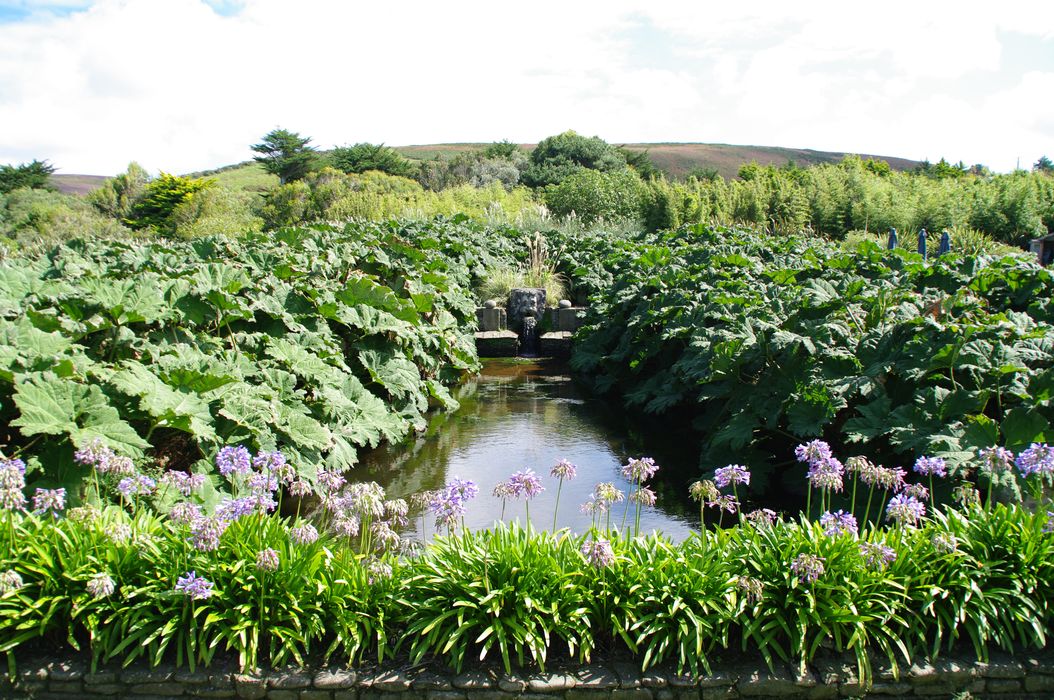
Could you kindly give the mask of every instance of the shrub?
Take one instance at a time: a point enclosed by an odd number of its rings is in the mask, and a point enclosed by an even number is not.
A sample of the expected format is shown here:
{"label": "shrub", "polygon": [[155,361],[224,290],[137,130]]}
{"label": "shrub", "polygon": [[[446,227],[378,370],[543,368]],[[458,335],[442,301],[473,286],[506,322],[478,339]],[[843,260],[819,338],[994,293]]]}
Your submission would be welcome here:
{"label": "shrub", "polygon": [[638,175],[627,169],[602,172],[595,170],[583,169],[563,179],[559,184],[547,188],[544,195],[546,205],[555,216],[562,217],[574,216],[587,225],[600,221],[615,221],[623,219],[637,219],[640,215],[644,187]]}

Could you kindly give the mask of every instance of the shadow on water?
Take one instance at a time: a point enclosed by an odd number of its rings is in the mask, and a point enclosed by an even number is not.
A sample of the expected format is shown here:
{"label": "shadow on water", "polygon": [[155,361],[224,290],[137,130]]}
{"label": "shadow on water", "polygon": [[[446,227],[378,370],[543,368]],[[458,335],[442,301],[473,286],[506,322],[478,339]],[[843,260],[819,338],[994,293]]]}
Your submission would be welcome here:
{"label": "shadow on water", "polygon": [[[616,408],[592,397],[574,382],[566,366],[551,360],[518,359],[485,361],[481,374],[464,384],[456,394],[461,406],[456,412],[432,414],[425,432],[399,444],[385,446],[364,454],[358,467],[348,476],[355,481],[378,481],[392,497],[406,497],[420,491],[438,489],[455,476],[473,480],[479,485],[480,495],[469,504],[465,525],[471,528],[485,528],[502,519],[502,501],[490,495],[495,485],[517,471],[530,468],[541,476],[546,490],[530,502],[530,518],[535,528],[552,528],[558,481],[548,471],[558,460],[566,458],[578,466],[578,479],[564,483],[560,496],[557,525],[581,534],[589,529],[592,517],[579,511],[597,482],[611,482],[628,494],[633,488],[618,469],[631,458],[651,455],[661,467],[651,486],[659,494],[656,507],[643,509],[641,532],[658,530],[675,539],[685,538],[693,525],[697,527],[697,507],[688,500],[688,484],[698,477],[697,440],[675,430],[633,427]],[[503,520],[524,522],[527,514],[522,501],[505,503]],[[432,521],[417,517],[411,527],[417,537],[430,537],[434,532]],[[622,524],[624,504],[618,504],[612,514],[612,524]]]}

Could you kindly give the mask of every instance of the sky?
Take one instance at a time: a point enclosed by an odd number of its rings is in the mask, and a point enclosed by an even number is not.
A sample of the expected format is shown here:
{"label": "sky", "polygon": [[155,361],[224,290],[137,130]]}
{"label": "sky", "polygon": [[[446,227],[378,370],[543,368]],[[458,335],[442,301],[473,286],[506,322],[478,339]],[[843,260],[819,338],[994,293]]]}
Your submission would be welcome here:
{"label": "sky", "polygon": [[251,146],[276,127],[299,132],[321,148],[364,142],[398,145],[508,140],[527,144],[569,129],[613,143],[692,142],[777,146],[983,164],[998,172],[1030,167],[1042,154],[1054,157],[1054,1],[1014,1],[761,2],[532,0],[528,2],[285,0],[0,0],[0,164],[47,160],[62,173],[116,175],[134,160],[153,172],[185,173],[248,160]]}

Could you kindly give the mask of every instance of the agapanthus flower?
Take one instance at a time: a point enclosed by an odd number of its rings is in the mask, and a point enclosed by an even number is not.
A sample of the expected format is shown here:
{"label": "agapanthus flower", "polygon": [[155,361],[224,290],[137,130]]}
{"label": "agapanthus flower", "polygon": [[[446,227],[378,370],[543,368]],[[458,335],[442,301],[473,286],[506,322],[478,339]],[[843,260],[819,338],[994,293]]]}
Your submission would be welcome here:
{"label": "agapanthus flower", "polygon": [[169,512],[169,516],[172,521],[178,525],[183,526],[189,525],[202,516],[202,509],[200,505],[184,501],[174,504]]}
{"label": "agapanthus flower", "polygon": [[630,459],[629,462],[621,467],[621,472],[624,477],[634,482],[641,483],[650,479],[658,471],[659,467],[651,457],[643,457],[639,459]]}
{"label": "agapanthus flower", "polygon": [[775,511],[767,508],[756,509],[745,515],[746,519],[756,527],[773,525],[776,521],[778,516]]}
{"label": "agapanthus flower", "polygon": [[409,506],[406,500],[402,499],[389,499],[384,501],[384,516],[394,525],[398,527],[405,526],[408,522]]}
{"label": "agapanthus flower", "polygon": [[865,457],[861,456],[853,456],[846,459],[844,465],[846,473],[860,473],[872,470],[876,467]]}
{"label": "agapanthus flower", "polygon": [[1046,533],[1054,532],[1054,511],[1047,511],[1047,519],[1042,530]]}
{"label": "agapanthus flower", "polygon": [[25,487],[25,466],[21,459],[0,461],[0,509],[9,511],[24,510],[26,500],[23,491]]}
{"label": "agapanthus flower", "polygon": [[278,478],[268,473],[254,473],[248,478],[247,483],[248,487],[252,493],[259,495],[272,493],[278,490],[279,484]]}
{"label": "agapanthus flower", "polygon": [[866,485],[883,489],[897,491],[903,488],[906,471],[901,468],[874,467],[876,468],[865,472],[861,472],[861,482]]}
{"label": "agapanthus flower", "polygon": [[1033,474],[1049,475],[1054,473],[1054,449],[1044,443],[1032,443],[1029,447],[1020,453],[1017,458],[1015,464],[1023,476],[1027,477]]}
{"label": "agapanthus flower", "polygon": [[633,492],[630,497],[630,500],[635,503],[645,506],[654,506],[657,500],[657,495],[652,489],[642,486]]}
{"label": "agapanthus flower", "polygon": [[841,491],[843,487],[843,478],[844,466],[836,459],[832,457],[827,459],[811,462],[807,474],[807,478],[813,488],[828,489],[835,491]]}
{"label": "agapanthus flower", "polygon": [[874,568],[879,567],[884,567],[893,562],[897,556],[895,550],[890,547],[880,543],[866,542],[862,542],[859,546],[860,553],[864,558],[868,567]]}
{"label": "agapanthus flower", "polygon": [[462,502],[466,502],[477,496],[479,491],[478,487],[474,481],[460,478],[455,476],[447,487],[451,493],[461,500]]}
{"label": "agapanthus flower", "polygon": [[161,480],[162,483],[174,489],[185,497],[191,496],[193,492],[204,486],[206,479],[205,474],[189,474],[185,472],[172,470],[168,470],[162,475]]}
{"label": "agapanthus flower", "polygon": [[492,496],[499,499],[506,500],[515,497],[515,492],[513,484],[508,479],[497,483],[492,492]]}
{"label": "agapanthus flower", "polygon": [[724,488],[732,484],[745,484],[749,486],[751,475],[747,468],[736,464],[732,464],[725,467],[719,468],[715,470],[714,484],[719,488]]}
{"label": "agapanthus flower", "polygon": [[86,584],[87,591],[96,599],[108,597],[115,591],[115,583],[108,573],[104,572],[100,572],[92,576]]}
{"label": "agapanthus flower", "polygon": [[553,477],[570,481],[577,477],[577,467],[568,460],[566,459],[560,459],[552,468],[550,474]]}
{"label": "agapanthus flower", "polygon": [[302,545],[306,545],[311,544],[318,540],[319,536],[316,528],[310,524],[305,524],[301,526],[292,528],[289,530],[289,538],[295,543]]}
{"label": "agapanthus flower", "polygon": [[803,553],[798,555],[795,560],[791,563],[790,568],[793,573],[798,576],[799,580],[804,583],[812,583],[819,579],[825,572],[825,559],[817,555]]}
{"label": "agapanthus flower", "polygon": [[594,498],[605,501],[608,505],[624,501],[626,495],[611,482],[602,482],[595,485],[593,493]]}
{"label": "agapanthus flower", "polygon": [[810,464],[814,464],[828,461],[833,457],[833,453],[829,444],[821,440],[814,440],[804,444],[798,445],[795,450],[796,459],[800,462],[806,462]]}
{"label": "agapanthus flower", "polygon": [[94,521],[101,516],[101,511],[93,505],[87,504],[70,509],[67,513],[67,518],[73,522],[82,523],[89,523]]}
{"label": "agapanthus flower", "polygon": [[366,565],[368,583],[372,585],[381,580],[390,579],[392,575],[392,567],[388,564],[375,558],[371,558]]}
{"label": "agapanthus flower", "polygon": [[948,554],[955,552],[958,546],[957,538],[952,534],[945,532],[941,532],[934,535],[931,539],[931,543],[936,551],[941,553]]}
{"label": "agapanthus flower", "polygon": [[379,520],[372,522],[370,526],[371,538],[376,548],[384,550],[394,549],[398,547],[401,538],[398,534],[390,525],[387,521]]}
{"label": "agapanthus flower", "polygon": [[258,553],[255,564],[257,569],[261,571],[268,572],[276,571],[279,567],[279,554],[274,548],[264,548]]}
{"label": "agapanthus flower", "polygon": [[1014,463],[1014,456],[1012,452],[1002,447],[996,446],[981,449],[978,454],[981,462],[979,471],[986,476],[991,476],[1009,472]]}
{"label": "agapanthus flower", "polygon": [[225,498],[215,509],[215,516],[223,521],[232,522],[241,518],[252,514],[257,511],[257,499],[251,497],[235,498]]}
{"label": "agapanthus flower", "polygon": [[612,547],[609,541],[604,539],[591,539],[583,542],[580,552],[590,564],[598,568],[603,568],[609,566],[614,563],[615,557]]}
{"label": "agapanthus flower", "polygon": [[103,443],[101,439],[96,437],[75,451],[73,456],[76,463],[86,466],[96,466],[105,452],[109,450]]}
{"label": "agapanthus flower", "polygon": [[108,526],[105,530],[106,536],[113,542],[118,544],[127,542],[132,536],[132,529],[127,523],[118,523]]}
{"label": "agapanthus flower", "polygon": [[45,489],[37,488],[33,499],[34,507],[34,512],[39,515],[48,512],[56,515],[65,508],[66,491],[64,488],[52,489]]}
{"label": "agapanthus flower", "polygon": [[947,473],[945,461],[941,458],[924,456],[918,458],[913,466],[914,471],[921,475],[930,475],[940,477],[946,477]]}
{"label": "agapanthus flower", "polygon": [[74,452],[74,460],[83,465],[93,467],[99,474],[112,474],[116,476],[124,476],[134,474],[135,470],[134,464],[130,458],[118,455],[111,449],[104,444],[100,438],[96,438]]}
{"label": "agapanthus flower", "polygon": [[297,479],[291,483],[289,487],[289,494],[295,497],[301,497],[306,496],[312,493],[312,487],[308,482],[302,479]]}
{"label": "agapanthus flower", "polygon": [[218,515],[198,517],[190,524],[190,536],[189,540],[194,548],[203,552],[216,551],[219,547],[221,537],[231,521]]}
{"label": "agapanthus flower", "polygon": [[763,582],[757,578],[745,576],[738,576],[736,579],[736,586],[747,602],[756,604],[761,600],[763,592],[764,586]]}
{"label": "agapanthus flower", "polygon": [[858,524],[856,519],[853,515],[842,510],[835,512],[826,512],[821,515],[819,523],[828,537],[834,537],[843,534],[851,534],[855,536],[858,530]]}
{"label": "agapanthus flower", "polygon": [[737,512],[740,503],[730,494],[721,495],[716,499],[707,503],[708,506],[713,507],[726,512],[733,513]]}
{"label": "agapanthus flower", "polygon": [[914,525],[925,516],[925,505],[918,499],[903,492],[892,497],[886,507],[887,519],[902,525]]}
{"label": "agapanthus flower", "polygon": [[[385,490],[375,482],[359,482],[348,485],[341,506],[365,519],[381,517],[385,514]],[[338,502],[337,507],[341,507]]]}
{"label": "agapanthus flower", "polygon": [[606,500],[597,498],[595,495],[591,495],[580,507],[581,512],[592,515],[596,515],[606,513],[610,507],[610,505]]}
{"label": "agapanthus flower", "polygon": [[429,503],[433,499],[437,492],[426,490],[410,494],[409,501],[410,506],[415,510],[421,510],[427,508]]}
{"label": "agapanthus flower", "polygon": [[929,489],[924,485],[920,483],[916,483],[914,484],[907,484],[903,486],[901,493],[908,495],[920,500],[927,500],[929,497]]}
{"label": "agapanthus flower", "polygon": [[538,495],[544,490],[540,478],[533,470],[528,469],[513,474],[509,479],[509,481],[514,497],[528,500]]}
{"label": "agapanthus flower", "polygon": [[147,496],[151,494],[156,487],[156,481],[148,476],[142,475],[136,475],[123,478],[119,481],[117,489],[125,499],[131,500],[139,496]]}
{"label": "agapanthus flower", "polygon": [[345,513],[343,513],[335,517],[330,527],[332,532],[339,536],[351,538],[358,536],[360,532],[361,521],[357,515]]}
{"label": "agapanthus flower", "polygon": [[328,470],[321,467],[317,469],[316,480],[320,488],[325,491],[336,492],[347,482],[343,475],[335,470]]}
{"label": "agapanthus flower", "polygon": [[19,573],[11,569],[0,572],[0,595],[21,589],[24,585],[23,580]]}
{"label": "agapanthus flower", "polygon": [[263,473],[267,473],[277,478],[283,482],[288,484],[295,476],[295,471],[288,463],[283,453],[279,451],[260,451],[253,459],[253,467]]}
{"label": "agapanthus flower", "polygon": [[710,480],[700,480],[692,483],[689,488],[689,494],[692,499],[698,502],[707,502],[715,500],[720,494],[715,483]]}
{"label": "agapanthus flower", "polygon": [[466,502],[477,495],[479,490],[477,485],[472,480],[466,480],[455,477],[445,488],[436,492],[429,504],[429,509],[436,517],[436,527],[453,527],[459,519],[464,516]]}
{"label": "agapanthus flower", "polygon": [[175,588],[176,592],[184,594],[195,600],[206,599],[213,595],[214,584],[206,578],[198,576],[194,570],[188,572],[183,576],[178,578]]}
{"label": "agapanthus flower", "polygon": [[215,463],[219,472],[226,477],[231,477],[232,474],[245,474],[251,471],[252,467],[252,458],[248,449],[243,446],[225,446],[219,450],[215,458]]}

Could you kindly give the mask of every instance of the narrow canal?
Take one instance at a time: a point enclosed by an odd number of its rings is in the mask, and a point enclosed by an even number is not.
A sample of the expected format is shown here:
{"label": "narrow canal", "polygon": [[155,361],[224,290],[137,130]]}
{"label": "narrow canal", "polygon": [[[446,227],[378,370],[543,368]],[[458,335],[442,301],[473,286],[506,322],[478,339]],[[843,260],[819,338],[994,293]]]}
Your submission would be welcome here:
{"label": "narrow canal", "polygon": [[[582,534],[589,529],[593,516],[580,511],[598,482],[612,482],[628,496],[634,487],[619,471],[630,458],[653,457],[661,468],[649,486],[659,494],[655,507],[645,507],[641,516],[641,532],[660,531],[678,541],[698,526],[698,509],[688,498],[688,485],[699,476],[695,439],[678,434],[663,434],[653,428],[645,434],[626,422],[616,409],[588,395],[573,380],[567,367],[549,360],[485,360],[481,374],[460,387],[457,397],[462,406],[457,412],[433,414],[427,430],[409,440],[368,452],[349,476],[356,481],[375,481],[384,486],[390,499],[439,488],[455,477],[476,481],[481,494],[468,505],[465,526],[474,529],[490,527],[500,520],[525,522],[527,513],[523,501],[505,503],[491,494],[494,486],[519,470],[532,469],[541,477],[546,490],[529,503],[531,523],[537,529],[552,528],[559,482],[548,473],[557,460],[567,459],[578,467],[577,479],[563,483],[555,525]],[[418,513],[405,534],[425,540],[435,534],[434,521]],[[622,525],[625,502],[613,509],[611,523]],[[632,509],[627,524],[633,520]]]}

